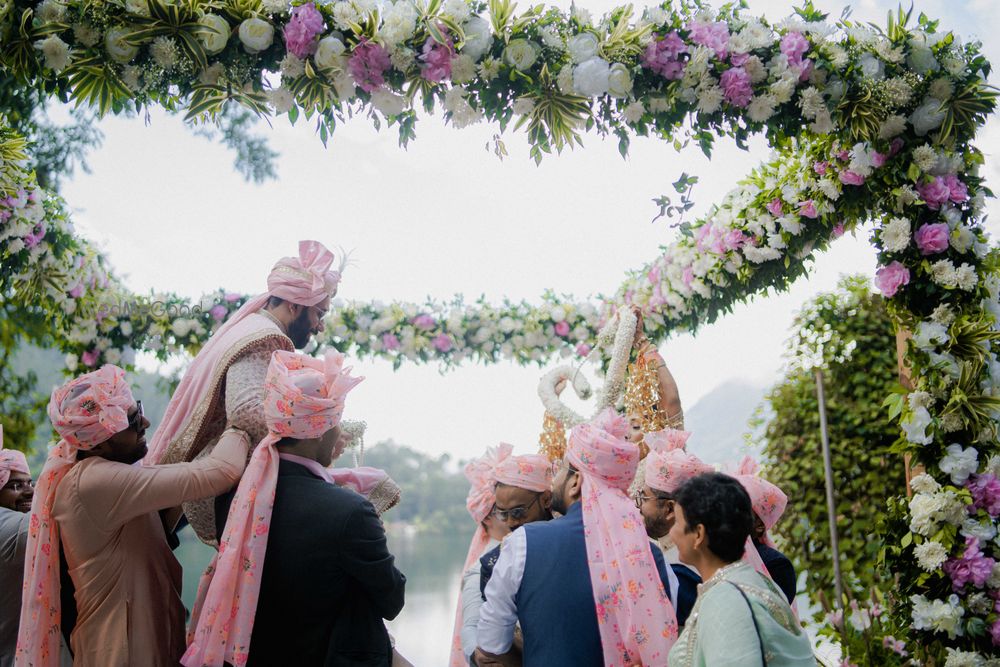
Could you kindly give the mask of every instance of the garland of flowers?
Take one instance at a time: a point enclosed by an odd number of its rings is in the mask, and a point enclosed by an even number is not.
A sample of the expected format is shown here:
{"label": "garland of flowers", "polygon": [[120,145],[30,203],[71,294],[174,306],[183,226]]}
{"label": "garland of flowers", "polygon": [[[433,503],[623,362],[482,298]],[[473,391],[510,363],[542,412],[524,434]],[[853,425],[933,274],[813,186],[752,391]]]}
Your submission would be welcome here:
{"label": "garland of flowers", "polygon": [[[881,31],[843,21],[833,27],[809,5],[778,25],[743,16],[731,6],[715,14],[698,6],[648,8],[640,17],[618,8],[596,23],[585,10],[531,9],[517,17],[509,0],[397,2],[379,8],[370,0],[289,6],[282,0],[132,0],[110,3],[13,0],[0,6],[0,68],[27,86],[45,87],[108,112],[136,103],[188,109],[190,117],[217,113],[230,98],[258,111],[314,119],[324,142],[339,122],[354,114],[397,125],[403,143],[414,137],[417,97],[429,111],[440,103],[456,128],[485,119],[527,131],[533,157],[577,143],[583,130],[618,136],[623,154],[633,135],[671,139],[690,120],[690,138],[709,151],[716,136],[731,136],[741,145],[752,133],[764,133],[778,152],[642,270],[633,273],[600,308],[546,295],[543,304],[347,304],[331,319],[326,342],[357,354],[453,364],[468,360],[541,362],[554,354],[588,354],[613,303],[638,305],[652,340],[711,321],[753,292],[786,286],[805,271],[805,261],[859,221],[874,218],[873,242],[880,254],[876,281],[901,327],[913,333],[906,355],[915,387],[886,401],[903,432],[898,447],[928,472],[914,480],[912,499],[891,498],[884,561],[901,581],[891,612],[910,633],[914,656],[951,665],[980,664],[1000,647],[1000,464],[996,425],[1000,415],[1000,253],[990,247],[980,221],[987,191],[977,171],[984,159],[971,143],[997,98],[984,82],[991,69],[975,44],[963,44],[925,17],[912,29],[902,11]],[[94,248],[74,237],[62,200],[39,190],[19,163],[17,139],[1,127],[0,289],[23,312],[47,316],[71,367],[129,358],[129,349],[193,352],[244,297],[219,291],[194,304],[167,294],[135,297],[120,287]]]}

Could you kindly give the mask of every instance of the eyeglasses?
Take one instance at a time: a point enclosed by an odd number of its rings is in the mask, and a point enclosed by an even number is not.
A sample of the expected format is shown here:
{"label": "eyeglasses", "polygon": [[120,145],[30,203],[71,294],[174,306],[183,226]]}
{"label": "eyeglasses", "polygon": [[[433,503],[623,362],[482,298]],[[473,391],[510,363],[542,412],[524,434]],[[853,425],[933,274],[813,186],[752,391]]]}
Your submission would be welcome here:
{"label": "eyeglasses", "polygon": [[538,493],[533,501],[527,505],[516,507],[506,510],[494,508],[493,515],[501,521],[507,521],[508,517],[513,520],[518,521],[526,518],[529,509],[538,502],[539,502],[542,494]]}
{"label": "eyeglasses", "polygon": [[141,431],[144,414],[141,400],[136,400],[136,412],[128,420],[128,425],[129,429],[134,430],[138,435]]}
{"label": "eyeglasses", "polygon": [[19,493],[29,488],[34,488],[34,480],[16,480],[11,482],[10,482],[1,489],[4,490],[8,490]]}
{"label": "eyeglasses", "polygon": [[636,507],[641,509],[643,503],[649,500],[654,500],[668,501],[672,502],[672,498],[665,495],[645,495],[640,492],[634,496],[634,500]]}

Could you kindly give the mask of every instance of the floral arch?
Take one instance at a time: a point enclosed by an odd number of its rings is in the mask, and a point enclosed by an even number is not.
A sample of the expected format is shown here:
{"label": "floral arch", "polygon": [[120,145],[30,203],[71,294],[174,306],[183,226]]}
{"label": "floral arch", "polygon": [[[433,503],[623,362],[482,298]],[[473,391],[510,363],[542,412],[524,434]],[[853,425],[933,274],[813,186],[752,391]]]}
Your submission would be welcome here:
{"label": "floral arch", "polygon": [[[644,267],[630,272],[614,294],[587,304],[546,292],[539,303],[349,303],[331,318],[326,340],[342,350],[404,362],[514,361],[528,363],[589,351],[611,303],[633,303],[644,309],[651,339],[712,321],[752,293],[785,286],[805,272],[805,262],[837,236],[866,220],[876,221],[871,240],[880,253],[876,284],[891,304],[900,330],[913,333],[904,348],[914,387],[887,398],[890,415],[902,428],[898,448],[930,474],[914,479],[912,499],[890,498],[884,562],[900,577],[900,619],[928,657],[961,659],[1000,654],[1000,619],[992,601],[1000,596],[1000,547],[994,539],[1000,508],[1000,448],[997,443],[1000,255],[985,236],[980,220],[988,190],[977,170],[984,159],[972,143],[997,97],[984,81],[991,69],[975,43],[963,43],[922,15],[914,26],[901,10],[883,30],[842,20],[832,24],[809,4],[778,25],[748,16],[733,3],[714,13],[693,0],[634,13],[628,6],[595,21],[583,8],[565,12],[539,5],[517,14],[511,0],[431,0],[298,2],[263,0],[6,0],[0,3],[0,72],[11,85],[113,113],[154,104],[185,111],[193,121],[218,113],[230,99],[255,111],[313,123],[324,142],[353,115],[398,128],[401,145],[415,137],[416,108],[441,106],[456,128],[485,120],[528,135],[534,160],[580,142],[583,132],[617,136],[624,155],[633,136],[695,140],[708,153],[717,137],[730,137],[740,145],[752,134],[765,134],[775,153]],[[219,290],[194,303],[169,294],[133,295],[115,279],[106,260],[74,232],[63,201],[39,188],[23,164],[30,147],[5,124],[0,124],[0,282],[7,308],[22,318],[45,321],[55,344],[67,352],[69,371],[106,362],[131,363],[134,351],[192,352],[246,297]]]}

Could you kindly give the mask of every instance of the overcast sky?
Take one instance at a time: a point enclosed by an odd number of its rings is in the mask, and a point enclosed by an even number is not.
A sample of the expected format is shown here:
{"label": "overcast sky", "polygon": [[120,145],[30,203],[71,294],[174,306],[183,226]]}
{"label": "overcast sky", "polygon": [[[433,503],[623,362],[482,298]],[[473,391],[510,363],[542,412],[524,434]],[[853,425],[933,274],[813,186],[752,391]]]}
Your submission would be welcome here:
{"label": "overcast sky", "polygon": [[[650,223],[657,211],[651,199],[667,192],[682,171],[698,175],[695,213],[705,210],[769,153],[764,141],[753,142],[748,153],[721,142],[709,162],[697,148],[678,154],[662,141],[634,139],[628,160],[620,159],[616,141],[585,136],[585,148],[547,158],[536,168],[522,134],[504,136],[510,157],[500,162],[486,147],[498,129],[486,123],[455,131],[437,116],[421,118],[416,139],[405,151],[398,147],[395,129],[375,131],[370,121],[359,117],[338,128],[325,149],[308,122],[291,127],[284,117],[259,127],[280,154],[277,181],[250,185],[232,170],[232,155],[224,147],[193,135],[179,120],[153,110],[148,125],[140,119],[105,119],[105,145],[90,157],[91,174],[78,173],[63,187],[79,230],[102,246],[127,285],[135,291],[169,290],[193,297],[219,287],[250,293],[262,292],[269,267],[281,256],[295,254],[298,239],[311,238],[353,250],[356,263],[342,279],[341,297],[370,300],[478,297],[537,300],[545,288],[578,296],[614,292],[626,272],[652,259],[676,233],[665,220]],[[535,450],[543,412],[535,391],[542,369],[509,365],[465,367],[442,375],[435,366],[405,366],[395,373],[387,362],[358,361],[354,368],[369,378],[351,394],[347,414],[369,422],[369,444],[388,437],[428,452],[468,457],[499,441],[511,442],[521,452]],[[731,379],[768,385],[777,379],[789,326],[796,310],[813,294],[832,289],[842,273],[874,274],[875,260],[864,230],[855,238],[845,237],[816,262],[813,274],[784,295],[761,297],[694,335],[676,335],[660,349],[679,382],[686,407]],[[915,8],[940,18],[964,39],[998,35],[1000,20],[993,0],[923,0]],[[868,0],[855,4],[854,17],[882,24],[897,0]],[[995,119],[978,145],[988,153],[987,173],[996,188],[998,164],[991,151],[1000,137]],[[789,13],[792,2],[750,0],[751,11],[777,21]],[[580,3],[598,16],[616,3],[592,0]],[[843,4],[821,0],[815,4],[837,17]],[[995,43],[986,43],[986,54],[1000,63]]]}

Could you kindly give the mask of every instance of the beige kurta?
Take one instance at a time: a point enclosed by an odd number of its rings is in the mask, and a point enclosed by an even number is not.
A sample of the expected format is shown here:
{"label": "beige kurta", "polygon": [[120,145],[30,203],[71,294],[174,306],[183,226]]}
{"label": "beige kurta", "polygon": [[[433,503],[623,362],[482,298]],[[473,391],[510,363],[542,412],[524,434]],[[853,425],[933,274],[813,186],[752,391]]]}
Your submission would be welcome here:
{"label": "beige kurta", "polygon": [[249,444],[246,434],[232,429],[223,435],[212,455],[194,462],[146,467],[113,462],[97,457],[88,458],[74,465],[57,487],[53,515],[58,523],[69,571],[76,589],[78,622],[70,638],[76,667],[176,666],[185,649],[185,611],[181,600],[182,570],[168,545],[158,511],[194,499],[220,495],[236,484],[244,468]]}

